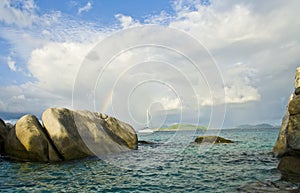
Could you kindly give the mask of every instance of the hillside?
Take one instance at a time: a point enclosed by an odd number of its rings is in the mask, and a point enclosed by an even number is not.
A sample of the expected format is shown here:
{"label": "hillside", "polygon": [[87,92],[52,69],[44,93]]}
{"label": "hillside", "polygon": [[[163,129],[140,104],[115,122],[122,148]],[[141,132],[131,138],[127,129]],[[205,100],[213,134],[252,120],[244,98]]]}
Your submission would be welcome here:
{"label": "hillside", "polygon": [[181,130],[179,131],[184,130],[204,130],[208,129],[204,126],[195,125],[189,124],[175,124],[173,125],[172,125],[168,127],[162,128],[160,128],[156,131],[174,131]]}
{"label": "hillside", "polygon": [[234,127],[237,129],[268,129],[275,128],[274,126],[269,124],[263,123],[261,124],[253,125],[247,124],[241,125]]}

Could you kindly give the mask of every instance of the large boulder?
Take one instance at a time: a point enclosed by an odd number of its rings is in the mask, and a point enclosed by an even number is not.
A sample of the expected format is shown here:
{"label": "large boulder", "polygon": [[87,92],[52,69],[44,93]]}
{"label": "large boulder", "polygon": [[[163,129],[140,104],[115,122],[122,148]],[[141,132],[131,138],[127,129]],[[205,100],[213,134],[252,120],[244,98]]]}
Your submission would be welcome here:
{"label": "large boulder", "polygon": [[16,122],[15,128],[16,136],[27,152],[27,155],[31,161],[60,161],[59,154],[56,152],[48,138],[43,127],[41,125],[38,119],[33,115],[25,115]]}
{"label": "large boulder", "polygon": [[296,71],[295,81],[294,85],[295,89],[294,93],[291,95],[290,100],[287,107],[286,113],[283,119],[279,134],[277,140],[273,149],[273,154],[277,157],[282,158],[279,164],[278,169],[286,176],[290,174],[293,175],[296,173],[298,175],[300,180],[300,120],[300,88],[299,90],[300,84],[300,67],[298,67]]}
{"label": "large boulder", "polygon": [[75,111],[63,108],[49,108],[42,114],[43,127],[35,116],[31,115],[26,115],[19,119],[15,126],[6,124],[0,119],[0,154],[6,155],[10,159],[22,161],[29,161],[52,162],[77,159],[93,156],[100,156],[112,153],[116,153],[126,151],[133,149],[137,149],[137,136],[133,128],[128,124],[101,113],[95,113],[87,111]]}
{"label": "large boulder", "polygon": [[17,121],[16,125],[12,128],[10,130],[7,137],[6,136],[4,145],[5,153],[11,159],[25,161],[40,161],[44,162],[53,161],[59,161],[61,160],[55,151],[44,133],[44,130],[36,117],[32,115],[25,115]]}
{"label": "large boulder", "polygon": [[137,137],[133,128],[127,124],[121,122],[116,119],[107,116],[103,119],[98,113],[94,113],[87,111],[74,111],[63,108],[50,108],[45,111],[42,116],[42,121],[47,132],[53,143],[64,160],[69,160],[82,158],[95,155],[99,156],[104,154],[115,153],[137,148]]}

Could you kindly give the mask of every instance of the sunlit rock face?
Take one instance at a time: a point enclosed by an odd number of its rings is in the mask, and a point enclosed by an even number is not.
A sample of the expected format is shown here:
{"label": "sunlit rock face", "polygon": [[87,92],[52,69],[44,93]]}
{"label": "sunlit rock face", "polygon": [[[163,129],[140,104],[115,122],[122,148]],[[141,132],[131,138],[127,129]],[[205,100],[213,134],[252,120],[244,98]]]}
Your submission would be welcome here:
{"label": "sunlit rock face", "polygon": [[130,125],[119,120],[101,113],[95,113],[87,111],[75,111],[64,108],[50,108],[45,111],[42,116],[43,127],[34,115],[26,115],[19,120],[13,128],[9,128],[4,122],[0,122],[0,144],[2,153],[14,160],[27,161],[32,161],[53,162],[78,159],[93,156],[98,156],[126,151],[137,148],[137,136],[134,130]]}
{"label": "sunlit rock face", "polygon": [[291,95],[284,118],[283,119],[278,138],[276,143],[273,149],[273,154],[277,157],[282,157],[278,169],[281,170],[286,176],[290,173],[300,174],[300,143],[300,67],[298,67],[296,71],[295,82],[295,92]]}

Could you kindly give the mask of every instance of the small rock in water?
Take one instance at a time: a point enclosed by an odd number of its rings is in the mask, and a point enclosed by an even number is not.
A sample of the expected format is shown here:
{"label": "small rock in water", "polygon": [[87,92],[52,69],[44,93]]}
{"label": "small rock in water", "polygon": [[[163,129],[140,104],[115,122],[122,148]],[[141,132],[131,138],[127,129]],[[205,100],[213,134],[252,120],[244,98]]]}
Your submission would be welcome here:
{"label": "small rock in water", "polygon": [[139,139],[138,144],[143,144],[148,145],[157,144],[157,143],[149,141],[141,140],[140,141]]}
{"label": "small rock in water", "polygon": [[198,136],[195,140],[194,142],[197,143],[212,143],[216,144],[221,143],[234,143],[233,141],[223,138],[219,136]]}

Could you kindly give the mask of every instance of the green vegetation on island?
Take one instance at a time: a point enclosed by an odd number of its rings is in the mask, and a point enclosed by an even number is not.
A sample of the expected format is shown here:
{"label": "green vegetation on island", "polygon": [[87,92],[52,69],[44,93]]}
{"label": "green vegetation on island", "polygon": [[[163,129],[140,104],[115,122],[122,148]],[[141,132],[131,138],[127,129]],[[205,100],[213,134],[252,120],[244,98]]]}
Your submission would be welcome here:
{"label": "green vegetation on island", "polygon": [[155,129],[157,130],[155,131],[174,131],[189,130],[206,130],[208,129],[204,126],[195,125],[189,124],[175,124],[168,127]]}
{"label": "green vegetation on island", "polygon": [[261,124],[253,125],[247,124],[236,126],[235,129],[268,129],[277,128],[272,125],[264,123]]}

